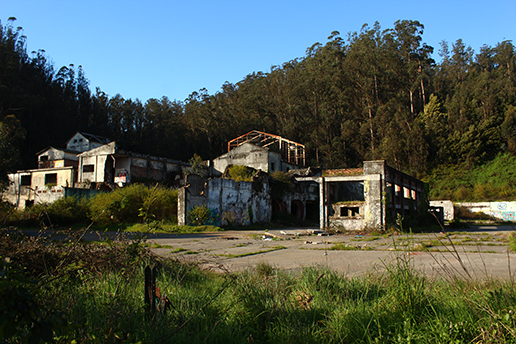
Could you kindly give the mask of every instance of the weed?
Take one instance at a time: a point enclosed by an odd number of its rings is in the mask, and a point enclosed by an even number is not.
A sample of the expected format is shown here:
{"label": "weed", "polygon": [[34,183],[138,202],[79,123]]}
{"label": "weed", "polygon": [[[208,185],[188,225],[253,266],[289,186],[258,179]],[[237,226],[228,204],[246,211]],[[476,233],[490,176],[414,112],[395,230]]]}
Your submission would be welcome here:
{"label": "weed", "polygon": [[516,236],[513,232],[509,237],[509,246],[510,250],[511,250],[516,253]]}
{"label": "weed", "polygon": [[327,250],[357,250],[358,248],[359,247],[347,245],[343,243],[336,243]]}
{"label": "weed", "polygon": [[219,256],[230,258],[236,258],[250,256],[265,253],[271,252],[279,250],[286,249],[286,247],[284,246],[276,246],[274,247],[269,249],[261,250],[253,252],[248,252],[240,254],[219,254]]}

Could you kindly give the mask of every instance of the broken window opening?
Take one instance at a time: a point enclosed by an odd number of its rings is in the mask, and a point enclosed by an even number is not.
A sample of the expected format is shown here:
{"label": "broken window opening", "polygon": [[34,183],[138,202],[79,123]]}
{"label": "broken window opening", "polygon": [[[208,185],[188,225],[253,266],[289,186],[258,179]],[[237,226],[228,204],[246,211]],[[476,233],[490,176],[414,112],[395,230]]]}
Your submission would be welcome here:
{"label": "broken window opening", "polygon": [[84,165],[83,168],[83,172],[85,173],[90,172],[94,172],[94,165],[92,164],[88,164],[90,165]]}
{"label": "broken window opening", "polygon": [[328,193],[330,203],[345,202],[361,202],[365,201],[364,190],[364,181],[354,181],[352,182],[334,182],[328,183]]}
{"label": "broken window opening", "polygon": [[360,213],[360,209],[357,205],[356,207],[341,207],[340,210],[340,216],[343,217],[355,217],[359,215]]}
{"label": "broken window opening", "polygon": [[48,174],[45,174],[45,185],[56,185],[57,183],[57,173],[52,173]]}
{"label": "broken window opening", "polygon": [[25,176],[21,176],[21,178],[20,185],[23,186],[31,186],[31,179],[32,181],[31,175],[27,175]]}

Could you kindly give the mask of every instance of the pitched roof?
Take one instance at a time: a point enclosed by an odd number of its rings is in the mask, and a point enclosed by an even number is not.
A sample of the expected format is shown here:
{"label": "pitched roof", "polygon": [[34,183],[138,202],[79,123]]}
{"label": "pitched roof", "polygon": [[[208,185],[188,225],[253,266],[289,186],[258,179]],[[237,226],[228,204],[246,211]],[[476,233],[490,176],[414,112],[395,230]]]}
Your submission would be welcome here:
{"label": "pitched roof", "polygon": [[106,144],[112,141],[109,138],[93,134],[86,133],[82,132],[77,132],[67,141],[66,142],[66,146],[72,140],[75,135],[79,134],[83,136],[91,142],[97,142],[102,144]]}

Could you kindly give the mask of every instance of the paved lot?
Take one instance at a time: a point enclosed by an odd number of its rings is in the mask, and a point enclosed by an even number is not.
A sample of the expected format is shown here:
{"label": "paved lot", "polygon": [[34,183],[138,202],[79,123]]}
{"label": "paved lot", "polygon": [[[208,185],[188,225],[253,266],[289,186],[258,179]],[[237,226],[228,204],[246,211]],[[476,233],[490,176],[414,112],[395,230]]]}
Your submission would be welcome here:
{"label": "paved lot", "polygon": [[[516,226],[476,226],[465,231],[457,232],[404,235],[376,235],[356,233],[325,236],[317,235],[317,229],[252,230],[232,231],[177,235],[169,234],[158,234],[150,235],[147,240],[153,252],[164,257],[169,257],[185,261],[195,261],[205,268],[218,272],[242,270],[255,267],[258,263],[267,263],[277,268],[293,271],[297,271],[304,267],[318,266],[334,269],[350,276],[358,276],[387,269],[401,259],[408,261],[419,270],[432,277],[446,277],[457,276],[467,278],[511,278],[516,276],[516,253],[509,250],[509,238],[516,230]],[[96,233],[86,233],[84,240],[98,240],[102,238]],[[54,234],[52,239],[63,240],[64,236]],[[25,231],[30,235],[40,235],[39,231]]]}
{"label": "paved lot", "polygon": [[508,250],[509,237],[516,228],[512,226],[492,227],[476,227],[464,232],[405,235],[389,235],[381,236],[354,234],[323,236],[312,234],[312,230],[300,229],[257,231],[231,231],[184,235],[174,235],[160,234],[147,240],[154,245],[153,251],[157,254],[182,260],[199,262],[203,267],[217,271],[237,271],[253,267],[260,263],[264,262],[278,268],[294,271],[304,267],[319,266],[331,268],[350,276],[364,275],[375,270],[384,270],[401,259],[410,259],[410,264],[432,277],[446,277],[455,276],[479,278],[491,277],[506,278],[516,275],[516,254]]}

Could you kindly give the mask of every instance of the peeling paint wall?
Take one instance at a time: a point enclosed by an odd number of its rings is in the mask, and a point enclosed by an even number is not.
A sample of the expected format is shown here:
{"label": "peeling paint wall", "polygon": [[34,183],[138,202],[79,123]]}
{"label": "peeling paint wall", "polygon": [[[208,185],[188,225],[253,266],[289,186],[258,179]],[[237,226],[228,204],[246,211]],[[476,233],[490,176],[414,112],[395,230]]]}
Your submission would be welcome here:
{"label": "peeling paint wall", "polygon": [[270,187],[267,180],[251,182],[235,182],[234,180],[218,178],[216,179],[205,180],[200,177],[191,175],[187,177],[187,186],[180,189],[178,200],[178,224],[187,224],[187,220],[188,212],[196,206],[206,206],[212,215],[210,221],[215,225],[226,225],[230,224],[239,225],[248,225],[253,223],[268,222],[271,220],[271,206]]}
{"label": "peeling paint wall", "polygon": [[448,221],[452,221],[454,218],[454,205],[452,201],[450,200],[440,200],[436,201],[430,201],[430,206],[433,207],[442,207],[443,209],[443,216],[444,220]]}
{"label": "peeling paint wall", "polygon": [[[417,213],[418,202],[423,200],[424,183],[390,167],[382,160],[365,161],[363,170],[359,169],[349,169],[330,171],[324,177],[296,177],[296,181],[313,181],[319,184],[320,201],[319,205],[320,219],[320,229],[331,227],[347,230],[378,229],[385,228],[388,221],[395,218],[397,213],[403,215],[413,210]],[[416,209],[410,209],[411,205]]]}
{"label": "peeling paint wall", "polygon": [[318,219],[318,214],[311,214],[314,212],[318,213],[319,193],[318,183],[312,182],[301,182],[290,185],[289,189],[282,193],[280,200],[283,211],[296,217],[302,220],[306,220],[307,218]]}
{"label": "peeling paint wall", "polygon": [[56,168],[32,170],[23,171],[8,175],[11,183],[6,191],[3,192],[2,197],[3,200],[15,205],[18,209],[23,209],[28,204],[51,203],[65,196],[65,188],[73,186],[74,180],[74,171],[73,167],[66,167],[64,168]]}
{"label": "peeling paint wall", "polygon": [[245,143],[237,147],[213,160],[213,171],[214,175],[221,175],[229,165],[239,165],[251,167],[257,170],[270,173],[277,171],[281,171],[285,172],[289,170],[296,169],[296,165],[282,161],[280,153],[263,148],[250,143]]}
{"label": "peeling paint wall", "polygon": [[[381,192],[380,175],[375,174],[355,177],[338,177],[328,178],[328,180],[333,180],[333,182],[328,182],[329,186],[335,183],[342,185],[342,195],[334,195],[333,201],[330,201],[328,210],[329,218],[328,224],[330,228],[337,228],[347,230],[361,230],[367,228],[381,228],[383,225],[383,212],[381,200]],[[363,190],[361,196],[359,191]],[[345,191],[349,192],[346,195]]]}

